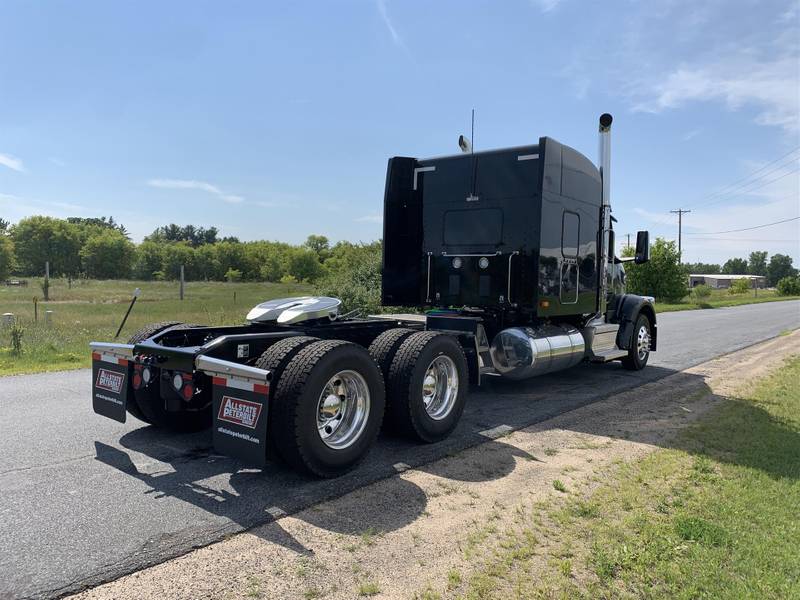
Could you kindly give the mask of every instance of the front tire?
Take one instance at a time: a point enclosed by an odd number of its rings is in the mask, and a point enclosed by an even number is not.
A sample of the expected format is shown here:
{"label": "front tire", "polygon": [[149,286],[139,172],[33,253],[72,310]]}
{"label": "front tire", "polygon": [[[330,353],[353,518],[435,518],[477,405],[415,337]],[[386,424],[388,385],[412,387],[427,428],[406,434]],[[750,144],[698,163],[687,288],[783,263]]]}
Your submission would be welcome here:
{"label": "front tire", "polygon": [[465,407],[468,384],[468,370],[466,358],[458,341],[450,335],[432,331],[411,334],[400,346],[390,367],[387,389],[389,400],[386,421],[394,430],[427,443],[437,442],[445,438],[456,428]]}
{"label": "front tire", "polygon": [[385,398],[383,378],[376,364],[365,349],[353,343],[337,340],[326,340],[312,343],[306,346],[291,359],[278,379],[272,400],[269,432],[281,457],[295,469],[322,477],[338,476],[351,469],[365,456],[377,436],[384,412]]}
{"label": "front tire", "polygon": [[640,314],[636,321],[631,342],[631,346],[628,351],[628,355],[621,360],[622,364],[625,369],[638,371],[645,367],[649,359],[652,336],[652,331],[650,321],[644,314]]}

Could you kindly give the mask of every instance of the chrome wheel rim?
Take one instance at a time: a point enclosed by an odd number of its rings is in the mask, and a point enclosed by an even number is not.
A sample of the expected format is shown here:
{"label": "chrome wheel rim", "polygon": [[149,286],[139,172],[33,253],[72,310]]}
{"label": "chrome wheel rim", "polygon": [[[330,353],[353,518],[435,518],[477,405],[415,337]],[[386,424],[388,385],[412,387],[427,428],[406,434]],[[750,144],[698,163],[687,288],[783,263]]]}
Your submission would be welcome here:
{"label": "chrome wheel rim", "polygon": [[651,340],[649,331],[646,325],[642,325],[638,331],[637,340],[637,350],[639,359],[642,360],[649,354]]}
{"label": "chrome wheel rim", "polygon": [[363,432],[367,424],[370,408],[370,395],[366,381],[360,373],[352,370],[344,370],[337,373],[328,380],[319,397],[317,409],[317,429],[321,439],[328,447],[338,450],[344,449],[356,442]]}
{"label": "chrome wheel rim", "polygon": [[441,420],[449,415],[456,401],[459,383],[458,373],[454,361],[446,355],[440,355],[432,360],[428,366],[423,378],[422,391],[423,402],[428,416],[435,420]]}

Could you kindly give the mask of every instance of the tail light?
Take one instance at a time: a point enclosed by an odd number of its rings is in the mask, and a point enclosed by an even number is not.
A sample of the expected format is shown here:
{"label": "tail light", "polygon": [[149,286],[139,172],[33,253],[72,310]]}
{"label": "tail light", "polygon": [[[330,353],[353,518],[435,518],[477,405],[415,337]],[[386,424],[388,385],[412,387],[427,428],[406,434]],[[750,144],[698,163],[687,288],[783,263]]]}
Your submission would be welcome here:
{"label": "tail light", "polygon": [[134,390],[139,390],[147,382],[144,382],[142,374],[143,369],[143,365],[139,364],[134,364],[134,371],[132,379],[132,383]]}
{"label": "tail light", "polygon": [[179,393],[185,401],[190,401],[195,393],[195,388],[192,376],[191,374],[175,372],[172,379],[172,384],[175,391]]}

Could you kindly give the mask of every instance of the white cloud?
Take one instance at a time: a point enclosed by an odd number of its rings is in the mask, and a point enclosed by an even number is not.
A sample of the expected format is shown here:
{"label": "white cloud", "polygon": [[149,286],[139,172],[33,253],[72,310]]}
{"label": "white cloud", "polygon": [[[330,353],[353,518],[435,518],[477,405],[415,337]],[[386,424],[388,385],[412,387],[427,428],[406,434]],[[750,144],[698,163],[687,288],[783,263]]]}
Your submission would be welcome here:
{"label": "white cloud", "polygon": [[244,202],[245,198],[241,196],[227,193],[215,185],[205,181],[199,180],[167,179],[154,178],[147,181],[147,186],[164,189],[189,190],[197,190],[206,192],[216,196],[224,202],[231,204],[239,204]]}
{"label": "white cloud", "polygon": [[63,160],[57,157],[51,157],[50,156],[49,161],[57,166],[62,167],[66,166],[66,162]]}
{"label": "white cloud", "polygon": [[13,156],[8,154],[4,154],[0,153],[0,165],[4,166],[10,169],[20,172],[24,172],[25,170],[22,160]]}
{"label": "white cloud", "polygon": [[221,196],[222,191],[217,187],[205,181],[193,180],[169,179],[151,179],[146,183],[152,187],[168,189],[191,189],[204,191]]}
{"label": "white cloud", "polygon": [[800,93],[798,89],[798,61],[795,55],[787,55],[768,60],[760,60],[753,57],[752,50],[707,63],[681,65],[665,76],[662,81],[648,87],[634,109],[640,111],[656,113],[680,107],[692,101],[723,101],[730,110],[738,110],[746,106],[755,106],[759,111],[755,122],[764,125],[779,126],[790,131],[796,131],[800,126]]}
{"label": "white cloud", "polygon": [[683,141],[689,141],[701,133],[703,131],[700,129],[695,129],[687,132],[682,137]]}
{"label": "white cloud", "polygon": [[536,5],[540,8],[542,12],[549,12],[556,8],[563,0],[532,0],[532,3]]}
{"label": "white cloud", "polygon": [[355,219],[356,222],[377,223],[382,223],[383,219],[382,215],[378,214],[372,214],[366,215]]}
{"label": "white cloud", "polygon": [[403,44],[402,40],[394,26],[388,14],[386,0],[376,0],[379,12],[395,44],[399,45]]}
{"label": "white cloud", "polygon": [[13,221],[34,214],[41,214],[59,217],[73,216],[76,214],[85,214],[90,211],[87,207],[80,205],[66,202],[42,200],[31,198],[26,198],[16,195],[0,193],[0,205],[5,204],[3,207],[3,212],[9,214]]}

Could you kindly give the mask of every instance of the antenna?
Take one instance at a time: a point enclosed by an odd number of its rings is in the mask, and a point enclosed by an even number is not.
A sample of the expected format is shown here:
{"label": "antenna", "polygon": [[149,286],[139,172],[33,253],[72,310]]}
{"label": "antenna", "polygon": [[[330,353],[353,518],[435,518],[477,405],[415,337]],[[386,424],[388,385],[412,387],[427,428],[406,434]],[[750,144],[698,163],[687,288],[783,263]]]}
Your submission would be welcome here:
{"label": "antenna", "polygon": [[466,200],[468,202],[472,202],[479,201],[479,198],[476,194],[477,163],[475,156],[474,155],[474,131],[475,111],[474,107],[471,112],[471,142],[469,150],[472,162],[472,171],[470,193]]}
{"label": "antenna", "polygon": [[475,113],[475,110],[476,109],[472,108],[471,115],[471,138],[470,136],[471,143],[471,153],[474,153],[474,144],[475,140],[474,133]]}

